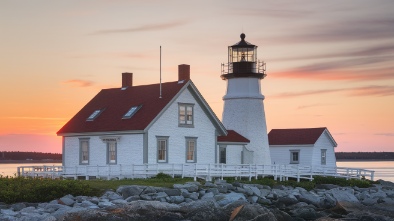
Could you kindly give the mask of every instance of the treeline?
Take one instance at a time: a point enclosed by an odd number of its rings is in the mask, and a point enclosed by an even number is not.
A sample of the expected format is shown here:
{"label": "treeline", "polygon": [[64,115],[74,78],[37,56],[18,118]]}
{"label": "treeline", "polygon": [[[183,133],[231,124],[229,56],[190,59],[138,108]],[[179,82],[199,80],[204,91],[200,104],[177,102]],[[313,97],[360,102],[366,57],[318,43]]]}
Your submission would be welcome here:
{"label": "treeline", "polygon": [[337,161],[338,160],[345,160],[343,159],[350,160],[374,160],[372,159],[381,160],[394,160],[394,152],[337,152],[335,153]]}
{"label": "treeline", "polygon": [[1,151],[0,154],[0,160],[50,160],[62,160],[62,154],[54,153],[31,152],[29,152],[10,151],[10,152],[5,151]]}

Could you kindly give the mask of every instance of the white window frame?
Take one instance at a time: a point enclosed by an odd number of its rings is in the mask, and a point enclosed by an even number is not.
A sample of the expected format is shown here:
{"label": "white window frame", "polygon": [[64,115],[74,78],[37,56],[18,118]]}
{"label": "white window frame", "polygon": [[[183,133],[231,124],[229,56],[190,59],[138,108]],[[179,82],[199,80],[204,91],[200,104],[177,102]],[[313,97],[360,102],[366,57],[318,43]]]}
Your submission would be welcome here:
{"label": "white window frame", "polygon": [[194,125],[194,104],[186,103],[178,103],[178,122],[179,126],[186,127],[193,127]]}
{"label": "white window frame", "polygon": [[[197,138],[193,137],[186,137],[186,163],[196,163],[197,161]],[[191,157],[192,158],[189,158],[190,154],[192,154]],[[190,149],[193,148],[193,150]]]}
{"label": "white window frame", "polygon": [[321,149],[321,165],[326,165],[327,161],[327,149]]}
{"label": "white window frame", "polygon": [[[117,164],[117,142],[107,142],[107,164]],[[114,150],[111,150],[111,148],[114,148]]]}
{"label": "white window frame", "polygon": [[[89,164],[90,152],[90,141],[89,143],[90,138],[79,138],[79,164],[82,165],[87,165]],[[84,150],[85,148],[86,146],[86,150]]]}
{"label": "white window frame", "polygon": [[94,110],[90,116],[89,114],[89,117],[85,120],[88,121],[94,121],[103,111],[103,109],[96,109],[98,110]]}
{"label": "white window frame", "polygon": [[134,116],[137,112],[142,106],[143,105],[137,105],[139,106],[134,106],[129,109],[124,115],[122,118],[123,119],[129,119]]}
{"label": "white window frame", "polygon": [[[168,150],[169,152],[168,145],[169,147],[168,143],[169,137],[159,136],[157,136],[157,162],[160,163],[168,163]],[[163,156],[164,158],[164,159],[162,158]]]}
{"label": "white window frame", "polygon": [[[300,150],[290,150],[290,164],[299,164],[300,162]],[[294,158],[295,155],[293,154],[298,154],[296,155],[297,157],[296,161]]]}

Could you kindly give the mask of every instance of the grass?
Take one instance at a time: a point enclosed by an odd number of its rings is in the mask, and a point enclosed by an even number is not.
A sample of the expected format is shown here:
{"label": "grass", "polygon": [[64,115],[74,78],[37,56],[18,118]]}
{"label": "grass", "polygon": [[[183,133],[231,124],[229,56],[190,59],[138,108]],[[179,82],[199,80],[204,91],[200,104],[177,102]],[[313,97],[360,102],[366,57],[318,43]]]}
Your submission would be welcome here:
{"label": "grass", "polygon": [[[173,184],[183,184],[194,180],[191,178],[172,178],[171,176],[161,173],[155,177],[147,179],[133,179],[111,180],[69,180],[33,178],[19,177],[6,177],[0,176],[0,202],[10,203],[23,202],[46,202],[63,197],[68,194],[76,196],[80,195],[91,196],[101,196],[107,190],[115,190],[122,185],[137,185],[173,188]],[[228,183],[239,182],[243,183],[267,185],[271,187],[277,185],[281,185],[297,187],[301,187],[307,190],[311,190],[318,184],[333,184],[341,186],[346,186],[369,187],[374,183],[368,180],[358,180],[354,179],[348,180],[342,178],[326,177],[315,177],[314,181],[305,180],[298,182],[291,180],[279,182],[271,178],[266,178],[252,179],[252,181],[244,180],[236,180],[233,178],[226,178]],[[200,182],[204,185],[204,180]]]}

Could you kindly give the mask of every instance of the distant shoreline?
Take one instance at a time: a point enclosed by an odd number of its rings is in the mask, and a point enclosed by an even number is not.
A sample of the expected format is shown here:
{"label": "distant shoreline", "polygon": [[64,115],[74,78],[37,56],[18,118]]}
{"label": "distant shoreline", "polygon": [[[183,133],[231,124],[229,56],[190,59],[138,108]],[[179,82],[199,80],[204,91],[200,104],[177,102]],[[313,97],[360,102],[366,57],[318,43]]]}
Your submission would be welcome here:
{"label": "distant shoreline", "polygon": [[62,160],[0,160],[0,164],[25,164],[40,163],[44,164],[53,163],[62,163]]}
{"label": "distant shoreline", "polygon": [[357,161],[361,162],[366,161],[366,162],[375,161],[394,161],[394,159],[338,159],[335,161],[340,162],[353,162]]}

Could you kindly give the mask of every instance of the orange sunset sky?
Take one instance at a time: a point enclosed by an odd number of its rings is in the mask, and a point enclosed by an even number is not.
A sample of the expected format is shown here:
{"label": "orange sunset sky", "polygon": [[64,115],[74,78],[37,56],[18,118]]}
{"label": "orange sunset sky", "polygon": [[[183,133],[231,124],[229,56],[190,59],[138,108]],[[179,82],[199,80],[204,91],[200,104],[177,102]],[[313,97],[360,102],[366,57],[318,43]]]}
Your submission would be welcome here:
{"label": "orange sunset sky", "polygon": [[327,127],[338,144],[336,151],[394,151],[394,0],[346,0],[317,1],[307,0],[269,1],[262,0],[246,1],[221,0],[217,1],[205,0],[194,1],[174,0],[161,1],[157,0],[112,0],[69,0],[65,1],[41,0],[31,1],[14,0],[0,2],[0,151],[20,151],[61,152],[61,138],[56,136],[56,132],[90,100],[100,89],[121,86],[121,72],[134,72],[134,85],[159,83],[159,47],[162,46],[162,82],[177,80],[177,65],[182,64],[191,64],[191,78],[217,115],[221,119],[226,82],[220,79],[221,62],[227,62],[227,47],[239,41],[239,35],[244,32],[248,42],[258,45],[258,58],[267,62],[267,77],[262,80],[262,91],[266,98],[265,103],[268,130],[277,128]]}

